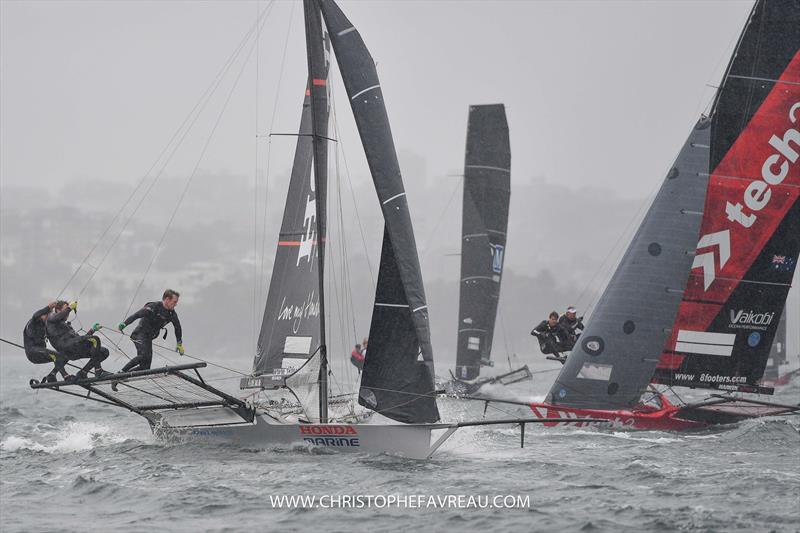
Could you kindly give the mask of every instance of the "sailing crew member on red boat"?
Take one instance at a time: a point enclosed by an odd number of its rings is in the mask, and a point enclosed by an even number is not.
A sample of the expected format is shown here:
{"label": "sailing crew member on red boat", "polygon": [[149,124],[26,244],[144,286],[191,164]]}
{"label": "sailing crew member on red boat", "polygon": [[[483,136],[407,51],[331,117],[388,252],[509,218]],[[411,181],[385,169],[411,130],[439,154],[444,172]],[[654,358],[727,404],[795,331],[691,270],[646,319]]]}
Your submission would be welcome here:
{"label": "sailing crew member on red boat", "polygon": [[564,357],[560,354],[567,349],[565,347],[568,341],[569,333],[559,322],[559,315],[556,311],[552,311],[549,315],[548,319],[541,322],[531,331],[531,335],[536,336],[540,344],[540,349],[543,354],[552,354],[559,358]]}
{"label": "sailing crew member on red boat", "polygon": [[576,343],[582,332],[585,329],[582,321],[584,317],[577,317],[576,313],[577,311],[574,306],[567,307],[567,309],[565,314],[560,317],[558,322],[569,335],[563,345],[564,350],[568,351],[572,349]]}
{"label": "sailing crew member on red boat", "polygon": [[[180,296],[178,292],[168,288],[163,293],[161,302],[148,302],[138,311],[119,324],[118,329],[122,332],[125,328],[136,320],[141,320],[129,338],[136,344],[137,356],[129,361],[120,371],[125,372],[150,369],[152,361],[152,342],[165,327],[167,323],[172,323],[177,342],[175,351],[184,356],[184,348],[182,342],[182,328],[175,309]],[[163,337],[166,338],[166,330]]]}

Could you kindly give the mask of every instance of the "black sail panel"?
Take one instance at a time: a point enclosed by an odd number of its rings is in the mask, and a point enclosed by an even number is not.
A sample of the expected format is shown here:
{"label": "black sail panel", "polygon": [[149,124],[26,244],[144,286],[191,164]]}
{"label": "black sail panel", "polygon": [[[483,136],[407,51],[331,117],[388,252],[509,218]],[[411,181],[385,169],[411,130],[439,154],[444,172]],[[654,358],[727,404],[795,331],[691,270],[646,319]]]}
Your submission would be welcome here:
{"label": "black sail panel", "polygon": [[692,131],[667,176],[591,316],[585,329],[550,391],[549,397],[553,403],[574,407],[587,407],[601,409],[618,409],[635,405],[648,385],[676,316],[693,258],[708,177],[710,122],[702,118]]}
{"label": "black sail panel", "polygon": [[676,321],[653,381],[669,385],[751,392],[772,392],[758,389],[800,252],[800,6],[792,0],[757,1],[721,88],[712,117],[711,151],[713,162],[695,257]]}
{"label": "black sail panel", "polygon": [[463,199],[460,291],[456,376],[460,379],[472,380],[479,376],[481,366],[490,360],[506,246],[510,191],[510,151],[509,134],[504,105],[470,105],[466,148]]}
{"label": "black sail panel", "polygon": [[752,118],[774,86],[774,82],[778,79],[797,52],[800,41],[800,2],[796,0],[760,0],[755,3],[746,27],[741,36],[716,99],[713,112],[711,156],[710,169],[716,168]]}
{"label": "black sail panel", "polygon": [[[404,422],[433,422],[439,419],[434,392],[434,372],[427,306],[412,224],[388,118],[374,62],[359,33],[332,0],[320,0],[320,5],[351,105],[386,224],[379,279],[383,278],[383,287],[379,284],[361,386],[360,402],[386,416]],[[407,394],[402,402],[374,403],[371,398],[379,399],[378,392],[400,390],[412,379],[420,379],[418,390],[427,394],[410,403]],[[381,298],[402,293],[404,297],[400,303],[406,306],[408,313],[390,312],[382,304],[398,304],[398,301],[386,301]],[[399,356],[394,347],[402,347],[415,357]],[[392,368],[392,373],[378,370],[383,367]],[[395,360],[399,357],[405,363],[400,367]],[[377,314],[385,320],[375,320]]]}
{"label": "black sail panel", "polygon": [[433,377],[429,366],[421,354],[411,310],[408,306],[388,231],[384,230],[384,234],[376,294],[376,301],[371,321],[369,343],[362,374],[359,403],[394,419],[405,423],[434,422],[439,419],[435,402],[431,401],[431,385]]}
{"label": "black sail panel", "polygon": [[316,351],[320,343],[320,288],[318,270],[318,260],[320,238],[317,234],[317,201],[324,203],[324,182],[321,191],[317,191],[312,173],[313,159],[311,93],[309,84],[306,89],[288,192],[267,299],[257,346],[257,352],[253,368],[253,375],[287,375],[300,368]]}

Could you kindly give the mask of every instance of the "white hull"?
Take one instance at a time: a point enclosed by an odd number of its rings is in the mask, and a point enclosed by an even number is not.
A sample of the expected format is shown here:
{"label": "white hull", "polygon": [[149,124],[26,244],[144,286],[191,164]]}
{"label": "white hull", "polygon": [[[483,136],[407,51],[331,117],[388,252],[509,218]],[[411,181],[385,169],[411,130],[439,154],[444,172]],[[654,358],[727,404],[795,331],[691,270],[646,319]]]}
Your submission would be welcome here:
{"label": "white hull", "polygon": [[253,423],[242,422],[240,417],[227,408],[201,409],[179,409],[160,412],[158,420],[150,420],[155,434],[160,438],[168,440],[200,440],[218,443],[227,443],[247,448],[296,447],[311,447],[340,452],[361,453],[384,453],[418,459],[429,458],[440,442],[431,445],[432,431],[450,428],[449,424],[316,424],[280,423],[262,413],[256,413]]}

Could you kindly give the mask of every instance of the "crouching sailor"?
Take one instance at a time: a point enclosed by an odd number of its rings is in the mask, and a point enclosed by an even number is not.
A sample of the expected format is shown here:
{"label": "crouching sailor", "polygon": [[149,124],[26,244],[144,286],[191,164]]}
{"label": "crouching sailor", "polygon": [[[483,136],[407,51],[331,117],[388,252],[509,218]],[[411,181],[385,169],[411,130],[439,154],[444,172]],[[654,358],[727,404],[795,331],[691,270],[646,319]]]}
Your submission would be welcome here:
{"label": "crouching sailor", "polygon": [[121,332],[134,321],[141,320],[129,338],[136,344],[137,356],[130,361],[122,368],[122,372],[150,369],[152,360],[152,343],[162,329],[169,323],[173,324],[175,336],[177,341],[176,351],[183,356],[184,350],[182,343],[182,328],[175,309],[180,296],[176,291],[168,289],[163,293],[161,302],[150,302],[145,304],[142,309],[127,318],[117,326]]}
{"label": "crouching sailor", "polygon": [[39,364],[54,363],[54,368],[40,382],[56,382],[56,375],[59,371],[65,380],[70,376],[64,369],[68,359],[54,351],[47,348],[46,341],[46,322],[49,315],[56,306],[56,302],[51,302],[46,306],[36,311],[32,316],[25,326],[23,332],[23,342],[26,355],[29,361],[35,364]]}
{"label": "crouching sailor", "polygon": [[89,360],[80,371],[76,373],[76,379],[87,379],[89,369],[94,368],[95,378],[110,374],[101,368],[101,363],[109,356],[109,351],[101,345],[100,339],[93,334],[101,327],[97,323],[84,335],[77,333],[67,319],[70,312],[77,310],[77,302],[58,301],[55,306],[55,312],[48,316],[46,324],[47,337],[54,348],[68,360],[73,360],[89,358]]}
{"label": "crouching sailor", "polygon": [[543,354],[552,354],[559,359],[563,359],[561,352],[566,351],[569,335],[568,331],[559,323],[559,314],[553,310],[549,315],[548,319],[541,322],[531,331],[531,335],[536,336],[540,344],[540,349]]}

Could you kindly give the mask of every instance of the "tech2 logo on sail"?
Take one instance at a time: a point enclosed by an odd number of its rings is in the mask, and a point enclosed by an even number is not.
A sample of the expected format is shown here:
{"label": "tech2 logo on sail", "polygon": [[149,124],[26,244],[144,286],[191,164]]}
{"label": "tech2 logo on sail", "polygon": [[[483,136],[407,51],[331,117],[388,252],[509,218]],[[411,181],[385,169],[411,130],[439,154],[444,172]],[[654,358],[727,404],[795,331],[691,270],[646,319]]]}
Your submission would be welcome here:
{"label": "tech2 logo on sail", "polygon": [[[753,245],[759,240],[759,231],[762,238],[769,238],[772,234],[770,227],[778,224],[796,199],[797,193],[789,194],[795,198],[788,202],[784,200],[778,205],[768,208],[773,197],[773,187],[781,185],[798,185],[796,166],[800,153],[800,131],[789,126],[781,136],[772,134],[765,144],[769,147],[760,169],[760,179],[752,180],[741,194],[741,198],[725,199],[724,208],[725,217],[716,220],[728,220],[728,228],[705,233],[698,242],[697,252],[692,267],[703,269],[703,289],[707,292],[721,271],[730,263],[744,273],[749,264],[744,262],[743,256],[756,253],[762,247]],[[785,116],[793,126],[800,118],[800,101],[789,106]],[[762,227],[758,228],[757,223],[761,218],[766,219]],[[726,190],[734,192],[739,188],[729,188]],[[786,194],[775,194],[778,198]],[[757,234],[751,235],[751,230]],[[731,151],[739,147],[734,146]]]}
{"label": "tech2 logo on sail", "polygon": [[354,426],[348,425],[301,425],[299,428],[301,437],[306,444],[318,446],[341,447],[360,447],[360,442],[358,432]]}

